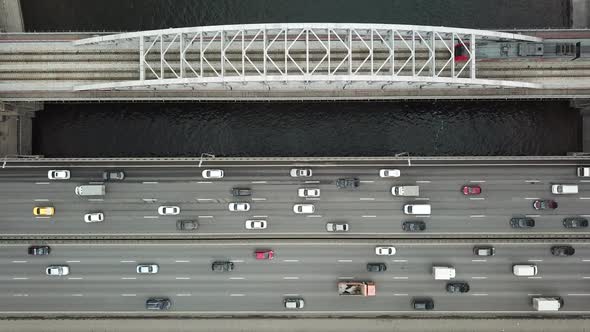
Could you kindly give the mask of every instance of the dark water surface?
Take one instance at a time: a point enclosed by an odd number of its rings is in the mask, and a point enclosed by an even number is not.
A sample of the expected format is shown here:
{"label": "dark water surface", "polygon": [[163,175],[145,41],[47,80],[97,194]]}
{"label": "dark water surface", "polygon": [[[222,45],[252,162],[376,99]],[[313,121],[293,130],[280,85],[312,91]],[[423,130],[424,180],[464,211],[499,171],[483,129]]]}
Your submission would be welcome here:
{"label": "dark water surface", "polygon": [[343,22],[436,25],[491,29],[565,27],[570,25],[569,0],[367,0],[106,0],[94,1],[72,0],[21,0],[23,15],[27,31],[54,31],[58,30],[93,31],[129,31],[192,26],[234,24],[286,22]]}
{"label": "dark water surface", "polygon": [[34,152],[50,157],[199,156],[203,151],[220,156],[379,156],[407,152],[413,155],[562,155],[570,151],[579,151],[581,117],[564,102],[551,101],[537,102],[489,102],[414,102],[294,103],[190,103],[168,104],[147,103],[127,104],[47,104],[44,111],[39,112],[34,122]]}

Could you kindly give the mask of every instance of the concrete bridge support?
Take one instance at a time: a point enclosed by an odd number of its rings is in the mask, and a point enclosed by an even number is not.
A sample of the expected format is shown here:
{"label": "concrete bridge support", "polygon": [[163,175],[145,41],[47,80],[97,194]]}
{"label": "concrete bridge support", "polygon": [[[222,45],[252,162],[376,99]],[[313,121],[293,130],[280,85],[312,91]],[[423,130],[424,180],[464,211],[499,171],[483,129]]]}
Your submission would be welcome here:
{"label": "concrete bridge support", "polygon": [[36,111],[43,109],[43,103],[37,102],[16,102],[12,103],[4,102],[0,102],[0,157],[15,157],[28,156],[32,154],[32,119],[35,115]]}

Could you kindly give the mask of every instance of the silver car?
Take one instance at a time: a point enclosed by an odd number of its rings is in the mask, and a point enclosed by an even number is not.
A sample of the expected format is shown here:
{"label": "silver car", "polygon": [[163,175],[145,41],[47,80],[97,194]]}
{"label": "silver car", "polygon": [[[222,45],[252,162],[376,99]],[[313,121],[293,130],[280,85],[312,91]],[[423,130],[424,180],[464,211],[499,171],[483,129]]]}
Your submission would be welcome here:
{"label": "silver car", "polygon": [[306,169],[294,168],[290,170],[290,176],[293,177],[311,177],[312,175],[312,170],[310,169]]}
{"label": "silver car", "polygon": [[91,213],[88,213],[84,215],[84,222],[89,223],[93,223],[100,222],[104,221],[104,213],[100,212],[95,212]]}
{"label": "silver car", "polygon": [[310,214],[315,212],[315,206],[312,204],[295,204],[293,207],[293,212],[297,214]]}
{"label": "silver car", "polygon": [[52,265],[46,267],[46,275],[51,276],[62,276],[69,275],[70,270],[68,265]]}
{"label": "silver car", "polygon": [[326,224],[326,230],[329,232],[345,232],[349,231],[349,227],[348,223],[340,222],[331,222]]}
{"label": "silver car", "polygon": [[311,197],[320,197],[320,189],[314,188],[299,188],[298,191],[298,197],[306,198]]}
{"label": "silver car", "polygon": [[138,264],[136,268],[136,272],[139,274],[155,274],[159,272],[159,266],[156,264]]}
{"label": "silver car", "polygon": [[55,180],[65,180],[70,179],[70,171],[68,170],[49,170],[48,173],[48,179]]}
{"label": "silver car", "polygon": [[178,215],[180,212],[180,208],[177,206],[160,206],[158,209],[159,216],[160,215],[166,216],[171,215]]}
{"label": "silver car", "polygon": [[233,203],[229,203],[228,207],[230,212],[246,212],[250,210],[250,204],[245,202],[231,202]]}

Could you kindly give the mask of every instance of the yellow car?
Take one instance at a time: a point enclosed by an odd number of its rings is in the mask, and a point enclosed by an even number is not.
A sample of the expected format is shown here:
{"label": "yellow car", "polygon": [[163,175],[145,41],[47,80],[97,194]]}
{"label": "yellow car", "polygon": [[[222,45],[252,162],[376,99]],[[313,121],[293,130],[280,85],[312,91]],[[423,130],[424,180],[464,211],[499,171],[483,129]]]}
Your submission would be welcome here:
{"label": "yellow car", "polygon": [[36,216],[50,216],[54,215],[55,210],[54,207],[34,207],[33,210],[33,214]]}

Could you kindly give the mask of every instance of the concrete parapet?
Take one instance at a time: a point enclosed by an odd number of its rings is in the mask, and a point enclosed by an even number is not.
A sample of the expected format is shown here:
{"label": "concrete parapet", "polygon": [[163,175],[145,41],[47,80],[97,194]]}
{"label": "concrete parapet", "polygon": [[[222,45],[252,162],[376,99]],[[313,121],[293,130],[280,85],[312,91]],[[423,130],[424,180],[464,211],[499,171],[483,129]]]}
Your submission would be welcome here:
{"label": "concrete parapet", "polygon": [[572,28],[576,29],[583,28],[590,28],[590,0],[571,0],[571,15],[570,15],[572,22]]}
{"label": "concrete parapet", "polygon": [[24,32],[24,24],[21,7],[20,0],[0,0],[0,31],[7,32]]}
{"label": "concrete parapet", "polygon": [[28,103],[10,103],[0,102],[0,157],[11,156],[32,155],[32,119],[37,111],[43,108],[43,103],[36,102]]}

